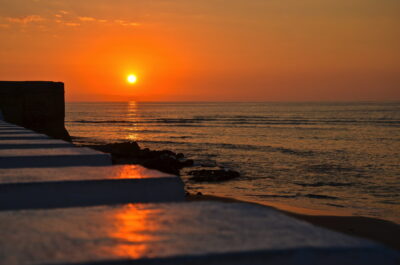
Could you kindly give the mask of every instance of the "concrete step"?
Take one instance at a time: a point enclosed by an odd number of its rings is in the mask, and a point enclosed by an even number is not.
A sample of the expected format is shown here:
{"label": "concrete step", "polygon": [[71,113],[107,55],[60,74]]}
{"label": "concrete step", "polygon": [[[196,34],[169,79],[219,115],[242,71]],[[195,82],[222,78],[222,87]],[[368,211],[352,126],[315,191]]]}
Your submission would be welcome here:
{"label": "concrete step", "polygon": [[[111,157],[110,155],[87,148],[79,148],[68,142],[47,138],[43,134],[39,134],[21,127],[1,122],[4,127],[0,129],[0,168],[25,168],[48,167],[86,166],[100,166],[111,165]],[[29,137],[29,139],[24,139],[24,137]],[[9,139],[11,135],[12,139]]]}
{"label": "concrete step", "polygon": [[72,143],[61,140],[54,139],[47,137],[46,139],[44,136],[40,135],[36,135],[36,138],[30,139],[24,139],[23,137],[28,135],[24,134],[26,135],[22,135],[14,136],[15,139],[8,139],[3,136],[0,137],[0,145],[4,145],[11,144],[16,145],[21,144],[19,145],[30,144],[44,144],[49,143],[56,144],[54,143],[63,144],[69,144],[69,146],[74,146]]}
{"label": "concrete step", "polygon": [[0,129],[21,129],[21,127],[15,125],[1,124],[0,125]]}
{"label": "concrete step", "polygon": [[[179,177],[165,174],[137,166],[111,166],[111,155],[88,148],[79,148],[68,142],[47,138],[43,134],[38,134],[19,128],[23,134],[7,133],[0,136],[0,210],[19,209],[48,208],[95,205],[135,202],[153,202],[180,201],[184,200],[184,191],[183,184]],[[0,132],[10,131],[0,127]]]}
{"label": "concrete step", "polygon": [[14,124],[13,124],[2,121],[0,121],[0,128],[5,127],[17,127],[21,128],[22,127]]}
{"label": "concrete step", "polygon": [[111,155],[103,153],[87,148],[70,147],[48,148],[42,146],[39,148],[22,148],[4,149],[0,148],[0,168],[24,168],[47,167],[56,167],[79,166],[98,166],[111,165]]}
{"label": "concrete step", "polygon": [[24,149],[51,148],[72,147],[76,147],[73,144],[65,141],[52,139],[48,138],[37,138],[41,136],[33,137],[28,138],[30,139],[25,139],[20,135],[18,136],[14,136],[15,139],[9,139],[2,137],[0,137],[0,149]]}
{"label": "concrete step", "polygon": [[159,202],[184,201],[184,184],[178,176],[170,175],[136,165],[122,165],[120,166],[76,167],[44,168],[26,168],[0,169],[0,210],[21,209],[50,208],[111,204],[135,202]]}
{"label": "concrete step", "polygon": [[295,219],[269,208],[255,205],[239,203],[195,202],[187,203],[133,204],[114,206],[105,206],[44,210],[0,211],[0,244],[1,248],[0,263],[9,265],[30,264],[273,264],[336,264],[398,264],[399,253],[369,241],[352,237],[323,229]]}
{"label": "concrete step", "polygon": [[37,135],[37,133],[33,131],[27,130],[23,130],[19,129],[21,130],[7,129],[0,129],[0,135],[18,135],[22,134],[27,135],[25,134],[33,135]]}
{"label": "concrete step", "polygon": [[19,134],[15,135],[11,134],[0,134],[0,140],[31,140],[46,139],[50,139],[49,137],[45,135],[25,134]]}
{"label": "concrete step", "polygon": [[[28,156],[6,156],[0,155],[0,168],[35,168],[56,167],[79,166],[98,166],[111,165],[111,159],[109,155],[105,154],[92,154],[70,155],[44,155]],[[19,149],[24,151],[27,150],[32,150],[30,149]]]}
{"label": "concrete step", "polygon": [[[1,129],[1,130],[9,133],[17,132],[22,131],[31,131],[21,127],[4,127],[2,128]],[[31,132],[33,132],[32,130]]]}

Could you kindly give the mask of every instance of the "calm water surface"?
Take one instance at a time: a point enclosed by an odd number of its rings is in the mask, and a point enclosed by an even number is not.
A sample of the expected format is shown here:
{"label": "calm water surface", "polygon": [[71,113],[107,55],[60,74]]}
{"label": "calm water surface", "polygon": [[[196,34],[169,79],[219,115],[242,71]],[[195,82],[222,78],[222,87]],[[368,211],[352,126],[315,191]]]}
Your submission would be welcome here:
{"label": "calm water surface", "polygon": [[67,103],[66,125],[71,135],[76,137],[75,142],[113,142],[131,140],[138,141],[141,146],[153,149],[168,149],[183,153],[196,161],[197,165],[212,167],[217,166],[234,169],[241,173],[242,177],[236,180],[217,184],[204,183],[198,184],[188,182],[184,171],[183,178],[192,191],[223,196],[242,198],[250,201],[281,203],[294,206],[332,212],[344,211],[350,214],[382,218],[400,223],[400,103],[183,103],[143,103],[128,102],[124,103]]}

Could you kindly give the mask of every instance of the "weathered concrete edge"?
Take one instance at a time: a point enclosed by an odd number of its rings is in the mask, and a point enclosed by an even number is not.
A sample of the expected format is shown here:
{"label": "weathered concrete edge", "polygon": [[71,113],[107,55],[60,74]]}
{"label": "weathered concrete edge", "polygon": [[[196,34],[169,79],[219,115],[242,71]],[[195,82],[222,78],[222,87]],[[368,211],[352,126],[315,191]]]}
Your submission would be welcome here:
{"label": "weathered concrete edge", "polygon": [[305,264],[312,265],[320,265],[322,260],[324,265],[337,265],[372,264],[381,265],[379,264],[392,265],[399,264],[400,258],[400,254],[396,252],[383,247],[325,248],[309,247],[304,248],[300,248],[276,250],[266,250],[252,251],[234,252],[218,254],[198,255],[179,256],[162,258],[132,259],[108,260],[95,262],[71,263],[57,263],[57,265],[129,265],[134,265],[138,264],[149,265],[153,265],[157,264],[164,265],[185,265],[189,264],[194,265],[222,265],[226,264],[231,265],[241,265],[245,264],[260,265],[301,265]]}
{"label": "weathered concrete edge", "polygon": [[144,179],[124,179],[102,180],[68,181],[41,182],[35,183],[22,183],[0,184],[0,211],[9,210],[34,209],[41,209],[90,206],[132,203],[167,202],[183,202],[185,197],[183,183],[178,177],[162,177],[164,178]]}

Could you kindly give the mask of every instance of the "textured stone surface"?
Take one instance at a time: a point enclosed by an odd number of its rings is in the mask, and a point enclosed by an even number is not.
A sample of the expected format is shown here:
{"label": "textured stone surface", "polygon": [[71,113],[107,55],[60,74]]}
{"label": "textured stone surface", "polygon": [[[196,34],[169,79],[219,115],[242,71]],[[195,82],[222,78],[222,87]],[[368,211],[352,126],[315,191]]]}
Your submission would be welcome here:
{"label": "textured stone surface", "polygon": [[29,140],[46,139],[51,139],[47,136],[42,134],[32,134],[26,133],[24,134],[17,134],[19,135],[11,134],[0,134],[0,141],[3,140]]}
{"label": "textured stone surface", "polygon": [[[89,148],[81,148],[73,146],[69,147],[55,148],[44,148],[39,146],[36,148],[28,149],[22,148],[0,149],[0,156],[39,156],[46,155],[44,156],[55,155],[104,155],[110,157],[109,155],[94,150]],[[0,139],[0,147],[2,145]]]}
{"label": "textured stone surface", "polygon": [[[107,154],[88,148],[79,148],[68,142],[61,140],[46,138],[43,134],[39,134],[19,126],[14,127],[16,128],[11,129],[7,127],[0,127],[0,168],[25,168],[48,167],[86,166],[100,166],[111,165],[111,156]],[[11,123],[0,122],[3,126]],[[27,137],[30,139],[23,139]]]}
{"label": "textured stone surface", "polygon": [[176,177],[164,178],[126,179],[104,180],[80,181],[50,182],[40,182],[16,184],[4,184],[0,185],[0,210],[37,209],[72,207],[126,203],[143,202],[172,202],[183,201],[185,195],[182,181]]}
{"label": "textured stone surface", "polygon": [[[0,264],[24,264],[86,263],[98,261],[108,264],[125,260],[136,260],[141,264],[396,264],[398,253],[366,240],[359,239],[326,230],[292,218],[271,209],[254,205],[235,203],[197,202],[193,203],[137,204],[48,210],[12,211],[0,212]],[[141,260],[148,257],[151,260]]]}
{"label": "textured stone surface", "polygon": [[155,170],[151,170],[135,165],[127,165],[125,166],[72,167],[48,168],[28,168],[0,169],[0,210],[21,209],[53,208],[79,206],[113,204],[135,202],[159,202],[184,201],[184,184],[178,176],[165,174]]}
{"label": "textured stone surface", "polygon": [[[34,168],[57,167],[87,166],[98,166],[111,165],[110,157],[106,154],[68,154],[66,155],[62,154],[56,155],[58,154],[45,155],[45,152],[40,155],[27,155],[25,156],[21,155],[3,156],[1,153],[0,156],[0,168],[4,168],[8,169],[15,168]],[[33,149],[19,149],[19,150],[27,152]],[[0,148],[0,153],[2,150]]]}
{"label": "textured stone surface", "polygon": [[138,179],[165,178],[176,178],[176,176],[160,172],[160,171],[148,169],[138,165],[117,165],[113,166],[99,166],[93,167],[87,166],[54,168],[50,167],[44,168],[22,168],[4,169],[0,168],[0,184],[11,183],[27,183],[38,182],[61,181],[97,180]]}
{"label": "textured stone surface", "polygon": [[65,141],[46,138],[34,138],[32,137],[28,139],[24,139],[22,136],[16,137],[14,135],[14,139],[3,137],[0,136],[0,149],[26,149],[49,148],[53,148],[70,147],[74,147],[74,145],[70,143]]}
{"label": "textured stone surface", "polygon": [[32,135],[37,134],[34,132],[29,130],[15,129],[1,129],[0,132],[0,136],[3,135],[14,135],[14,136],[22,134],[24,135],[28,134]]}
{"label": "textured stone surface", "polygon": [[25,82],[4,81],[0,81],[0,108],[3,114],[4,120],[48,135],[55,138],[70,140],[70,136],[64,126],[65,107],[64,100],[64,84],[60,82],[29,81]]}

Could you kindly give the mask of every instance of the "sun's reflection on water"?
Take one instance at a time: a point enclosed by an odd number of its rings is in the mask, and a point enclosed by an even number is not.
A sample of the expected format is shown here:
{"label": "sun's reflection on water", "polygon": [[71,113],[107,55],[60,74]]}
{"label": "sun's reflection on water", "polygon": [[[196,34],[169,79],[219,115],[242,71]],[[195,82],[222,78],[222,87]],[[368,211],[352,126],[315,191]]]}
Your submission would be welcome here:
{"label": "sun's reflection on water", "polygon": [[138,139],[138,134],[135,132],[138,130],[138,126],[137,122],[139,118],[138,115],[138,106],[137,102],[133,101],[130,101],[128,104],[128,114],[127,112],[128,121],[130,121],[130,126],[128,129],[128,134],[126,138],[131,141],[137,141]]}

